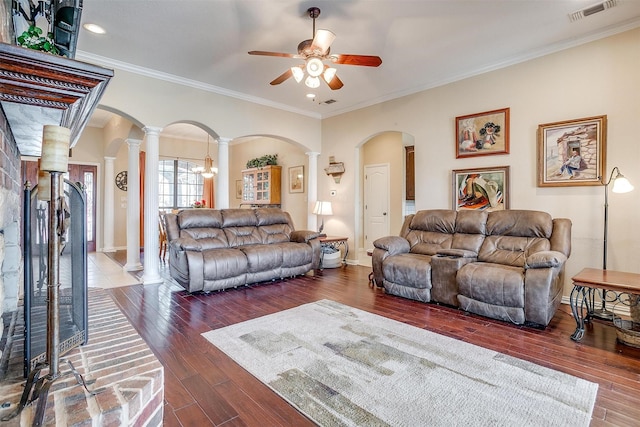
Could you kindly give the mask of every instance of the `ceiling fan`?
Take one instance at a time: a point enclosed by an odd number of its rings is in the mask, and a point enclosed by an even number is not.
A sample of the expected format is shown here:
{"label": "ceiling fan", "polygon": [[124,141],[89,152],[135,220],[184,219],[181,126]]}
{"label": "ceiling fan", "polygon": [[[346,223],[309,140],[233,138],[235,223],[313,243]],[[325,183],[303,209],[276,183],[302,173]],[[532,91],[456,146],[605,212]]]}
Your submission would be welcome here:
{"label": "ceiling fan", "polygon": [[320,14],[320,8],[311,6],[307,11],[309,15],[313,20],[313,39],[303,40],[298,46],[298,53],[294,54],[263,51],[249,51],[249,55],[257,55],[283,57],[301,59],[305,60],[304,64],[292,67],[269,83],[273,85],[277,85],[292,77],[299,83],[307,75],[305,83],[308,87],[315,88],[320,86],[320,76],[332,90],[340,89],[344,83],[336,76],[337,70],[322,62],[328,60],[335,64],[354,65],[376,67],[383,63],[379,56],[344,54],[334,54],[330,53],[330,47],[336,36],[333,32],[323,29],[315,30],[315,20]]}

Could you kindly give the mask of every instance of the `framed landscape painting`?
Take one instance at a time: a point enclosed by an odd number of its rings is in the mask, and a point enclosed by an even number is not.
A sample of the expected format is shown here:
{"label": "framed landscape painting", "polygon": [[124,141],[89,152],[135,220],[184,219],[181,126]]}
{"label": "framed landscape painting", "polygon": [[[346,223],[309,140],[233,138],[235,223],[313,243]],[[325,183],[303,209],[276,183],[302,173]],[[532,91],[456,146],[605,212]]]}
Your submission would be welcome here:
{"label": "framed landscape painting", "polygon": [[539,187],[579,186],[602,185],[600,178],[605,172],[607,115],[598,116],[539,125],[537,135],[537,171]]}
{"label": "framed landscape painting", "polygon": [[465,210],[483,210],[492,211],[509,209],[509,178],[510,166],[501,166],[499,167],[475,168],[469,169],[453,170],[453,207],[456,211]]}
{"label": "framed landscape painting", "polygon": [[510,108],[502,109],[473,114],[464,116],[456,117],[456,158],[472,157],[486,155],[505,154],[509,154],[509,118]]}

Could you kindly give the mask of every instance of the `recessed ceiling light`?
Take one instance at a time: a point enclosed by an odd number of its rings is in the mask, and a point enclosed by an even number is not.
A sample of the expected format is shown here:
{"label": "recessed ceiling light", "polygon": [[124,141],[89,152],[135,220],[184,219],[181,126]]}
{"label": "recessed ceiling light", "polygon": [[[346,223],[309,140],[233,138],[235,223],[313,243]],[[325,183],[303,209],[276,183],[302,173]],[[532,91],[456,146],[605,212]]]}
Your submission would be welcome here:
{"label": "recessed ceiling light", "polygon": [[309,94],[306,94],[306,97],[311,99],[315,98],[315,94],[311,93],[307,93]]}
{"label": "recessed ceiling light", "polygon": [[84,28],[88,31],[97,34],[105,34],[107,30],[96,24],[88,23],[83,25]]}

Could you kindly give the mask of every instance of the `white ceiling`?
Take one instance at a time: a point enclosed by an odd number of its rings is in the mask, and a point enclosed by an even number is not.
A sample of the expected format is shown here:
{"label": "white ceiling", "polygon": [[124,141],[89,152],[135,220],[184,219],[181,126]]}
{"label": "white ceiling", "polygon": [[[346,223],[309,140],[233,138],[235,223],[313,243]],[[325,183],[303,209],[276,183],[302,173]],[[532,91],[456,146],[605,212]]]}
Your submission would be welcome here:
{"label": "white ceiling", "polygon": [[[570,14],[597,4],[597,0],[333,0],[298,1],[287,0],[84,0],[82,23],[96,23],[105,28],[108,34],[96,35],[82,29],[78,41],[76,59],[124,69],[161,78],[181,81],[204,89],[319,118],[324,118],[503,67],[640,26],[640,0],[608,0],[616,6],[571,23]],[[275,87],[268,83],[291,66],[303,62],[297,59],[247,55],[250,50],[296,53],[298,42],[312,38],[312,22],[306,11],[310,6],[318,6],[322,10],[315,27],[332,30],[337,36],[331,47],[332,53],[376,55],[383,59],[379,68],[342,65],[335,65],[344,87],[334,92],[322,83],[313,102],[304,96],[312,90],[290,79]],[[329,105],[322,103],[330,98],[338,101]]]}

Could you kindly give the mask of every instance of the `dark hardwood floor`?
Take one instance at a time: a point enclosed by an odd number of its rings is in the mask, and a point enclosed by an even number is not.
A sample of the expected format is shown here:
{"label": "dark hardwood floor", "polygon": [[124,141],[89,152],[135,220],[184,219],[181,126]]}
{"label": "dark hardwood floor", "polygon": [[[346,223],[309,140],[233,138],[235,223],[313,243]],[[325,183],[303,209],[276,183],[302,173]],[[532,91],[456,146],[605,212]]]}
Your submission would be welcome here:
{"label": "dark hardwood floor", "polygon": [[329,299],[419,327],[517,357],[598,383],[599,388],[591,426],[640,426],[640,350],[617,343],[615,329],[605,322],[595,321],[590,325],[582,342],[576,344],[569,337],[576,327],[568,306],[563,305],[545,331],[519,327],[469,314],[447,307],[416,302],[388,295],[382,290],[368,287],[369,268],[354,266],[344,268],[328,269],[314,277],[305,277],[206,294],[188,294],[178,286],[156,285],[139,285],[110,289],[110,294],[165,367],[165,426],[299,426],[314,425],[310,421],[203,338],[200,333],[322,299]]}

